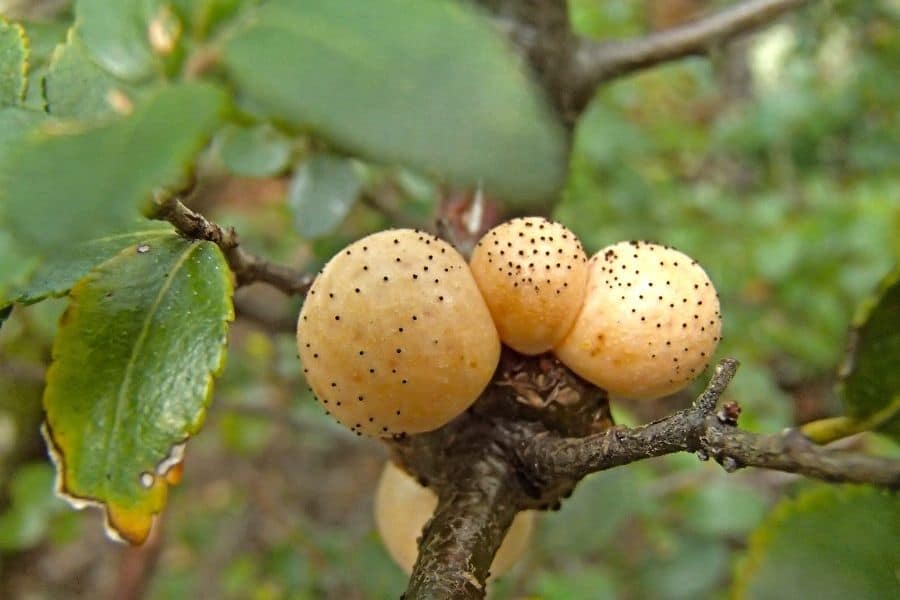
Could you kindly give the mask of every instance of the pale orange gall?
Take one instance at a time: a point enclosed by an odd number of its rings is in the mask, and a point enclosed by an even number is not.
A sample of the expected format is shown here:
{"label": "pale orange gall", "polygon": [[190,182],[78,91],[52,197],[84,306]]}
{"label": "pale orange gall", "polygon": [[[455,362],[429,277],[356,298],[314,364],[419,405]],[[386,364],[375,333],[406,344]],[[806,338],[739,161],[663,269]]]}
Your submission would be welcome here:
{"label": "pale orange gall", "polygon": [[671,248],[646,242],[621,242],[598,251],[591,260],[588,288],[584,304],[570,332],[554,351],[560,360],[579,375],[615,395],[641,399],[657,398],[680,390],[701,374],[711,360],[721,336],[721,312],[716,290],[702,267],[688,256]]}
{"label": "pale orange gall", "polygon": [[304,374],[316,397],[335,418],[355,432],[380,437],[428,431],[444,425],[469,407],[487,386],[499,360],[500,343],[491,316],[463,257],[451,245],[426,233],[402,229],[379,232],[355,242],[334,256],[316,279],[307,296],[298,321],[297,341]]}
{"label": "pale orange gall", "polygon": [[570,328],[584,300],[588,271],[587,258],[577,237],[562,225],[539,217],[516,218],[491,229],[476,245],[470,263],[473,274],[492,314],[503,343],[521,353],[532,355],[548,351],[563,338]]}

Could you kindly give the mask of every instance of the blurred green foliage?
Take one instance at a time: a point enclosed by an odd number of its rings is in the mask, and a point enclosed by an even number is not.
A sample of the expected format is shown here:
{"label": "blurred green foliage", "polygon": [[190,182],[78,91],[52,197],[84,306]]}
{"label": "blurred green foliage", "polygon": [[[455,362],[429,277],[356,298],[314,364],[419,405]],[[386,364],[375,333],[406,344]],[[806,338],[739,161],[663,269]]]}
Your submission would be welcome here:
{"label": "blurred green foliage", "polygon": [[896,595],[899,585],[896,569],[900,562],[900,546],[896,543],[900,533],[900,521],[897,517],[897,498],[890,493],[861,486],[828,486],[816,485],[794,498],[781,502],[751,539],[748,554],[738,567],[735,595],[736,599],[786,600],[809,594],[817,598],[837,600],[850,597],[871,598],[889,598]]}
{"label": "blurred green foliage", "polygon": [[53,468],[44,462],[23,465],[17,469],[16,477],[10,488],[10,507],[0,515],[0,551],[5,551],[26,549],[36,545],[46,536],[53,516],[67,510],[65,503],[46,492],[52,487],[54,476]]}
{"label": "blurred green foliage", "polygon": [[[721,294],[726,333],[719,354],[738,357],[743,364],[729,395],[743,404],[742,425],[769,432],[798,421],[842,412],[831,386],[855,308],[900,258],[900,8],[895,0],[838,1],[810,6],[732,48],[716,50],[712,59],[690,59],[622,79],[603,88],[579,125],[564,199],[553,211],[593,251],[622,239],[644,238],[675,245],[705,266]],[[376,445],[357,440],[320,413],[303,384],[292,336],[248,321],[236,324],[207,425],[189,448],[185,483],[175,491],[165,518],[166,541],[148,593],[150,598],[380,598],[396,596],[406,580],[381,547],[371,525],[371,490],[384,457]],[[524,561],[491,587],[495,598],[721,598],[731,587],[736,560],[776,499],[798,487],[790,479],[758,473],[730,475],[691,456],[671,456],[592,476],[558,512],[544,515],[535,545]],[[204,211],[240,231],[244,245],[274,260],[316,268],[348,242],[387,225],[426,226],[436,212],[436,182],[393,165],[366,165],[362,187],[325,179],[304,187],[338,202],[339,214],[316,215],[314,197],[290,191],[289,179],[312,169],[310,158],[335,148],[266,114],[259,99],[238,91],[209,151],[197,160],[219,186]],[[25,107],[61,116],[117,118],[108,94],[97,90],[110,83],[138,105],[166,82],[201,77],[229,87],[235,83],[213,58],[246,21],[254,0],[132,0],[114,4],[82,0],[53,20],[24,22],[31,48]],[[97,513],[58,512],[38,437],[40,383],[64,299],[15,309],[0,333],[0,593],[26,590],[34,598],[75,598],[78,580],[100,593],[120,550],[90,535],[100,529]],[[570,1],[577,30],[599,39],[647,32],[651,2]],[[6,230],[0,228],[0,298],[6,297],[35,268]],[[23,124],[18,110],[0,114],[0,145]],[[898,447],[883,437],[866,436],[860,448],[897,455]],[[263,295],[266,311],[296,314],[296,302]],[[645,407],[613,407],[620,421],[639,420]],[[424,165],[459,151],[442,139]],[[820,515],[809,515],[822,535],[838,535]],[[74,15],[89,23],[66,35]],[[72,555],[97,555],[74,568]],[[118,148],[95,161],[105,163],[120,156]],[[803,554],[813,572],[825,563]],[[154,23],[156,38],[137,35]],[[56,164],[40,164],[40,172],[54,172]]]}

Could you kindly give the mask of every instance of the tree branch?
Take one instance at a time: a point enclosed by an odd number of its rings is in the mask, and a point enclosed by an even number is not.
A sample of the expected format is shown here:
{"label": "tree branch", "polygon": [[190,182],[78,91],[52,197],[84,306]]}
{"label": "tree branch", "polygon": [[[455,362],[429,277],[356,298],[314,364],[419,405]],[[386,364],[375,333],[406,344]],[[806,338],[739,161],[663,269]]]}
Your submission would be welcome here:
{"label": "tree branch", "polygon": [[458,486],[447,488],[439,495],[439,502],[433,517],[424,528],[418,557],[404,598],[449,598],[465,600],[476,600],[484,597],[486,583],[493,558],[518,510],[514,489],[511,485],[512,470],[505,461],[489,456],[473,462],[470,469],[460,477]]}
{"label": "tree branch", "polygon": [[169,221],[179,232],[188,238],[211,241],[221,248],[236,278],[238,287],[257,282],[264,282],[277,288],[289,295],[305,295],[311,286],[315,276],[283,265],[273,263],[245,251],[240,245],[237,233],[233,228],[226,229],[187,207],[177,198],[171,197],[159,203],[153,217],[157,219]]}
{"label": "tree branch", "polygon": [[692,55],[705,53],[710,47],[770,22],[782,14],[804,3],[808,0],[747,0],[696,21],[635,39],[600,43],[584,41],[573,56],[573,68],[572,75],[581,95],[592,95],[597,86],[607,80],[668,61]]}
{"label": "tree branch", "polygon": [[492,14],[495,26],[509,39],[516,50],[528,64],[563,123],[571,129],[584,106],[576,106],[573,100],[570,74],[572,59],[580,41],[574,34],[569,22],[568,3],[564,0],[472,0]]}
{"label": "tree branch", "polygon": [[562,477],[578,480],[588,474],[648,458],[681,451],[694,452],[702,459],[712,457],[730,472],[749,466],[794,473],[831,482],[867,483],[893,489],[900,489],[900,461],[829,449],[812,443],[794,428],[778,434],[764,435],[741,430],[735,427],[739,410],[735,403],[727,403],[719,412],[714,414],[717,402],[737,368],[737,361],[727,359],[720,362],[706,390],[690,408],[649,424],[634,428],[614,427],[604,432],[580,438],[566,438],[548,432],[533,437],[520,451],[523,464],[528,465],[537,479],[548,482]]}
{"label": "tree branch", "polygon": [[556,509],[585,475],[657,456],[678,452],[693,452],[704,460],[712,457],[729,472],[749,466],[803,475],[827,481],[865,483],[900,490],[900,462],[815,445],[795,429],[767,436],[737,429],[740,408],[733,402],[718,403],[738,368],[738,362],[729,358],[719,363],[705,390],[689,408],[637,428],[613,426],[605,393],[572,373],[551,355],[526,357],[505,349],[491,385],[466,413],[435,431],[388,440],[394,461],[439,495],[439,507],[422,534],[420,553],[405,598],[482,598],[491,561],[517,511]]}
{"label": "tree branch", "polygon": [[669,61],[692,55],[703,54],[716,45],[770,22],[782,14],[803,4],[808,0],[748,0],[690,23],[633,39],[599,42],[578,38],[569,25],[566,2],[540,0],[474,0],[494,15],[497,26],[511,41],[518,51],[528,62],[563,121],[571,128],[592,98],[599,85],[614,78]]}

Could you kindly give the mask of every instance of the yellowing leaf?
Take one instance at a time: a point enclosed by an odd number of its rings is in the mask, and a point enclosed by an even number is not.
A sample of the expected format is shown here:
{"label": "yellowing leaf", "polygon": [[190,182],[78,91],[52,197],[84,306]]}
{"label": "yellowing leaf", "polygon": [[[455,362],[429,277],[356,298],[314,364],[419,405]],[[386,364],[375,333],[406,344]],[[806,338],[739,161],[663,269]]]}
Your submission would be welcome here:
{"label": "yellowing leaf", "polygon": [[179,480],[182,444],[201,427],[210,396],[213,376],[222,365],[228,323],[233,317],[231,301],[232,285],[230,272],[220,249],[212,243],[187,241],[174,234],[130,247],[94,269],[71,289],[71,304],[64,316],[53,349],[54,361],[48,373],[44,401],[47,416],[46,433],[59,469],[59,492],[77,507],[91,503],[105,507],[109,527],[128,542],[139,543],[147,537],[155,515],[163,508],[169,484]]}

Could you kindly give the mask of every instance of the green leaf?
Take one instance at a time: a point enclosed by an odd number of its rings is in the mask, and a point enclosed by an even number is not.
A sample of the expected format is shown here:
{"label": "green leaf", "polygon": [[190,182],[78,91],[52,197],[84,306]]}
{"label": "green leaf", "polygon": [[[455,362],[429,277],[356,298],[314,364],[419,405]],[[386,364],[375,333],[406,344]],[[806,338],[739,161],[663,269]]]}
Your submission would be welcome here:
{"label": "green leaf", "polygon": [[382,0],[378,2],[358,2],[350,0],[272,0],[259,10],[257,19],[226,46],[225,61],[242,92],[256,100],[275,117],[300,128],[309,127],[343,147],[383,163],[401,162],[467,184],[483,183],[488,190],[514,201],[547,200],[557,192],[567,171],[562,129],[556,124],[518,64],[486,21],[461,3],[442,0]]}
{"label": "green leaf", "polygon": [[9,23],[0,16],[0,107],[17,105],[24,97],[27,89],[28,55],[28,49],[27,38],[22,27],[15,23]]}
{"label": "green leaf", "polygon": [[160,89],[129,117],[93,128],[72,124],[49,123],[28,135],[8,160],[0,161],[0,205],[5,211],[5,220],[24,248],[32,253],[45,255],[69,251],[72,245],[95,237],[125,231],[139,215],[139,205],[148,201],[154,188],[175,184],[185,175],[191,163],[217,124],[225,99],[217,88],[204,84],[184,84]]}
{"label": "green leaf", "polygon": [[71,305],[63,317],[53,350],[54,361],[48,373],[44,398],[48,436],[61,477],[61,490],[74,504],[97,503],[105,506],[108,526],[122,538],[137,543],[146,538],[154,516],[164,505],[169,484],[178,480],[181,445],[200,428],[211,395],[212,377],[222,367],[228,322],[233,318],[231,275],[221,251],[212,243],[187,241],[173,234],[153,243],[129,247],[91,272],[71,290]]}
{"label": "green leaf", "polygon": [[[577,492],[566,501],[564,511],[550,512],[542,516],[541,548],[551,556],[567,556],[570,552],[580,556],[590,555],[601,551],[612,543],[617,533],[627,521],[653,509],[654,503],[645,495],[641,495],[640,490],[650,485],[649,474],[643,466],[636,465],[634,469],[609,470],[589,476],[579,484]],[[598,520],[588,529],[582,524],[596,516],[598,506],[602,506],[603,518]]]}
{"label": "green leaf", "polygon": [[309,238],[321,237],[333,231],[344,219],[356,201],[362,188],[363,178],[359,164],[352,160],[328,155],[316,155],[305,160],[294,175],[288,190],[288,203],[293,213],[296,230],[303,236]]}
{"label": "green leaf", "polygon": [[221,159],[227,168],[236,175],[251,177],[265,177],[277,174],[285,168],[290,157],[291,149],[290,139],[268,124],[262,124],[251,127],[239,127],[235,125],[227,125],[219,138]]}
{"label": "green leaf", "polygon": [[862,306],[855,317],[847,353],[840,372],[840,389],[848,415],[858,422],[864,421],[892,406],[891,414],[881,416],[879,425],[882,431],[900,442],[900,371],[897,367],[900,362],[900,268],[895,268],[893,272],[884,279],[877,294]]}
{"label": "green leaf", "polygon": [[119,98],[128,99],[125,86],[109,73],[101,68],[93,61],[84,44],[74,31],[70,31],[66,43],[56,48],[44,80],[44,89],[48,112],[59,117],[99,117],[116,114],[113,103]]}
{"label": "green leaf", "polygon": [[[10,289],[22,284],[37,262],[37,258],[29,255],[23,250],[9,232],[5,223],[0,220],[0,308],[6,307],[10,293]],[[46,118],[45,114],[21,108],[2,108],[0,112],[0,172],[3,171],[4,164],[30,130]]]}
{"label": "green leaf", "polygon": [[151,77],[160,69],[158,58],[153,52],[150,41],[151,22],[164,5],[163,0],[119,0],[112,2],[105,0],[78,0],[75,5],[76,26],[78,31],[97,63],[117,77],[129,81],[137,81]]}
{"label": "green leaf", "polygon": [[850,598],[897,598],[900,587],[897,577],[900,561],[900,502],[894,495],[873,488],[843,486],[839,487],[817,487],[777,506],[752,536],[747,554],[737,567],[734,595],[736,599],[792,600],[799,598],[815,598],[819,600],[842,600]]}
{"label": "green leaf", "polygon": [[144,222],[135,230],[101,237],[73,245],[69,250],[52,254],[39,266],[26,285],[17,290],[13,300],[28,304],[42,300],[49,296],[60,296],[66,294],[72,286],[95,266],[113,257],[126,247],[143,244],[152,244],[173,234],[173,227],[160,222]]}
{"label": "green leaf", "polygon": [[11,156],[29,131],[46,119],[46,115],[40,112],[22,108],[0,108],[0,170],[5,161]]}

